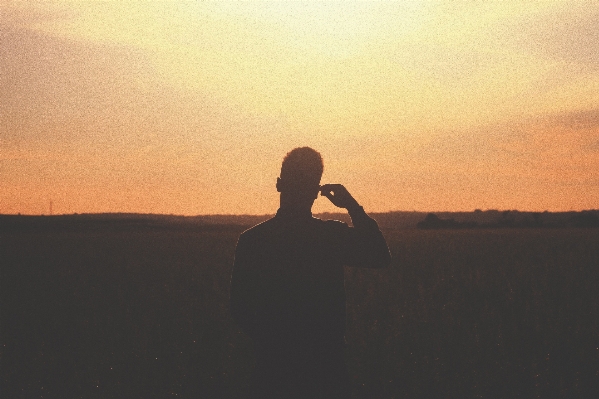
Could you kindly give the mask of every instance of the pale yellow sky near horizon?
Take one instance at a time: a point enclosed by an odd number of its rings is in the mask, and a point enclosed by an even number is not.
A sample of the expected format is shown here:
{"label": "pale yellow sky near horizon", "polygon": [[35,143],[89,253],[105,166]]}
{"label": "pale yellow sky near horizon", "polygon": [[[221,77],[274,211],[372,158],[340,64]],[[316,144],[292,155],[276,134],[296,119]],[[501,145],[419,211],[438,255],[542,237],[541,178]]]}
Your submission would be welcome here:
{"label": "pale yellow sky near horizon", "polygon": [[[599,3],[590,1],[529,2],[509,1],[480,3],[439,1],[359,2],[99,2],[77,1],[35,2],[4,1],[0,11],[0,213],[47,214],[52,200],[54,213],[123,212],[193,214],[263,214],[275,212],[279,204],[275,184],[283,155],[294,147],[309,145],[321,152],[326,166],[323,181],[345,184],[367,211],[508,209],[561,211],[599,208]],[[316,200],[314,212],[338,210],[324,199]]]}

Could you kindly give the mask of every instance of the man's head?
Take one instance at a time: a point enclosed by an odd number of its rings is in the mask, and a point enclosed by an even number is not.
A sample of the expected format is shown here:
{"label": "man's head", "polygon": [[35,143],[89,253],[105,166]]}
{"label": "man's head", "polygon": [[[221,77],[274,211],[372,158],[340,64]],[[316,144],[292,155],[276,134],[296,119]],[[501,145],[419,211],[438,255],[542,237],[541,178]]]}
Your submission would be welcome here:
{"label": "man's head", "polygon": [[320,181],[323,171],[323,162],[320,153],[309,147],[302,147],[291,150],[284,158],[281,169],[280,176],[277,180],[277,190],[283,195],[288,195],[296,197],[302,202],[310,200],[310,206],[317,197],[320,185]]}

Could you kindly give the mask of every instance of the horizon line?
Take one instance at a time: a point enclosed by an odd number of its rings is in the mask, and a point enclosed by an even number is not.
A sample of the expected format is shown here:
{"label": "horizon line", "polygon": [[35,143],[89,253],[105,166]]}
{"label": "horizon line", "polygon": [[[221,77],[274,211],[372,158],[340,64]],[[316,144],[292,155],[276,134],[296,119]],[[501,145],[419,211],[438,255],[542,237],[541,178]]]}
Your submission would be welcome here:
{"label": "horizon line", "polygon": [[[106,215],[155,216],[178,217],[186,218],[203,217],[259,217],[274,216],[277,212],[269,213],[212,213],[188,215],[183,214],[165,213],[127,212],[75,212],[71,213],[36,214],[26,213],[0,213],[0,216],[81,216]],[[541,211],[531,210],[509,209],[477,209],[471,210],[461,210],[457,211],[437,210],[432,211],[416,210],[405,210],[377,211],[367,212],[371,214],[416,213],[426,214],[433,213],[442,213],[457,214],[462,213],[507,212],[530,213],[560,213],[599,212],[599,208],[584,209],[576,210],[575,209],[554,211],[546,210]],[[316,212],[312,215],[328,215],[347,214],[346,210],[337,212]]]}

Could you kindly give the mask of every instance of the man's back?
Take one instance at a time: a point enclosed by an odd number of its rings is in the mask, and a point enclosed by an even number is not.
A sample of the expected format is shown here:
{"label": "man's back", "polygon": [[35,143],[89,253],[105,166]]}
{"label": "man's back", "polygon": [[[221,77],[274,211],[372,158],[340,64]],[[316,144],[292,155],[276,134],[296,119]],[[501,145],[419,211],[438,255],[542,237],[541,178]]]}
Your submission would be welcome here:
{"label": "man's back", "polygon": [[290,218],[279,215],[247,231],[240,237],[236,254],[232,284],[232,314],[256,343],[266,349],[276,343],[280,345],[304,346],[317,345],[323,341],[342,340],[345,330],[345,297],[343,268],[348,252],[348,227],[343,223],[312,218]]}
{"label": "man's back", "polygon": [[[258,385],[281,384],[276,392],[313,392],[326,392],[325,385],[332,389],[326,394],[342,397],[347,395],[347,378],[344,363],[345,305],[344,273],[343,266],[384,266],[388,259],[388,250],[376,223],[362,212],[355,218],[361,221],[360,227],[350,228],[343,222],[319,220],[308,215],[300,217],[279,211],[275,217],[243,233],[238,242],[231,286],[231,309],[233,317],[241,327],[254,341],[257,358],[257,369],[255,381]],[[373,258],[381,261],[369,263]]]}

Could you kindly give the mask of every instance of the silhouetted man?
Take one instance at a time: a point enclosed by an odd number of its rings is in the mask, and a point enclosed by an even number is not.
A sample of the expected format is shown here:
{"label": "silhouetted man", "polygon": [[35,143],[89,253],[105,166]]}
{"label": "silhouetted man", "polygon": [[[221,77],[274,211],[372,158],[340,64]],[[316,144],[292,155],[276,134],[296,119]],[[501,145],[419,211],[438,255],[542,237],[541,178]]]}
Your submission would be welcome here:
{"label": "silhouetted man", "polygon": [[[327,184],[319,186],[324,166],[320,154],[310,147],[292,149],[284,159],[276,186],[280,196],[280,207],[275,217],[242,233],[237,245],[231,283],[231,311],[234,319],[246,334],[251,337],[255,345],[256,365],[251,388],[251,398],[349,398],[349,381],[344,359],[344,342],[346,310],[343,266],[380,268],[389,265],[390,255],[385,240],[377,225],[341,184]],[[311,208],[319,192],[338,207],[347,209],[352,219],[354,227],[338,221],[325,221],[312,217]]]}

